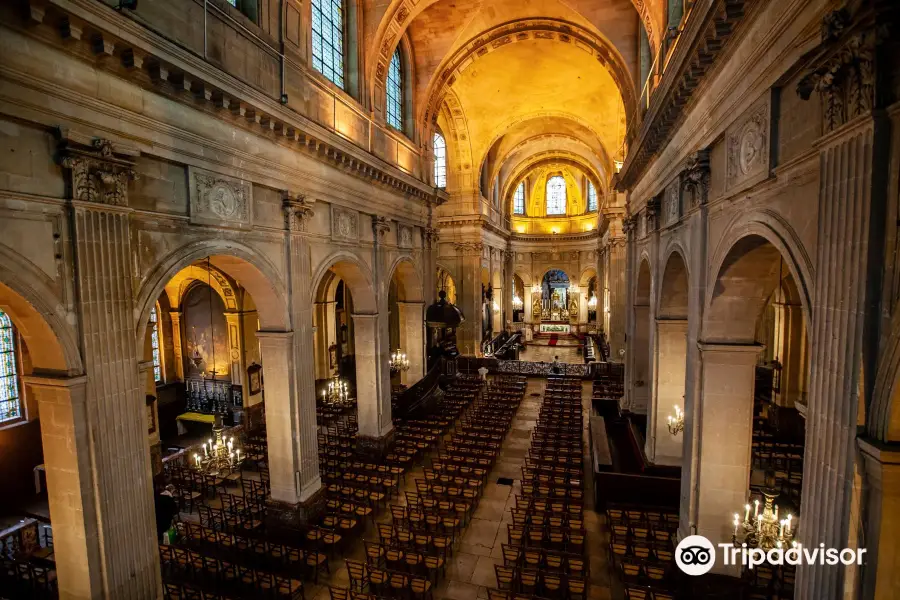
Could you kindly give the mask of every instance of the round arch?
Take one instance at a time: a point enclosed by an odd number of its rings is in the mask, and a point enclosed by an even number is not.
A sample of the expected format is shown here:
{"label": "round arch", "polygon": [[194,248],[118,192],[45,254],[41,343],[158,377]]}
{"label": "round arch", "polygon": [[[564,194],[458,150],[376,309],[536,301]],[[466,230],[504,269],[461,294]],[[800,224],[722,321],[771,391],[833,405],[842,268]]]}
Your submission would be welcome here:
{"label": "round arch", "polygon": [[514,269],[514,275],[517,275],[522,281],[526,288],[530,287],[533,283],[533,278],[530,271],[527,270],[520,266],[520,267]]}
{"label": "round arch", "polygon": [[353,298],[355,311],[360,314],[374,314],[378,312],[375,297],[375,289],[370,271],[357,256],[347,251],[338,251],[329,256],[321,262],[312,279],[311,292],[312,296],[311,300],[315,300],[320,291],[323,282],[330,272],[338,276],[348,287]]}
{"label": "round arch", "polygon": [[237,295],[231,281],[223,274],[211,266],[208,270],[205,264],[201,265],[194,263],[178,272],[165,286],[165,290],[170,305],[177,307],[181,305],[184,296],[194,282],[210,285],[223,301],[227,310],[237,310]]}
{"label": "round arch", "polygon": [[[0,244],[0,306],[10,317],[29,349],[33,366],[36,370],[77,375],[85,372],[75,329],[65,320],[63,303],[57,300],[54,307],[53,302],[57,297],[48,278],[31,263],[13,251]],[[39,347],[42,352],[35,352]]]}
{"label": "round arch", "polygon": [[137,295],[135,305],[136,330],[139,343],[144,339],[149,312],[169,281],[184,268],[199,260],[209,257],[211,265],[241,285],[251,296],[257,308],[261,330],[288,331],[291,326],[286,300],[288,296],[286,288],[275,266],[251,247],[234,242],[217,239],[206,239],[189,243],[166,256],[150,271]]}
{"label": "round arch", "polygon": [[549,272],[554,270],[563,272],[569,280],[570,284],[578,279],[573,278],[571,274],[565,269],[558,267],[550,266],[552,267],[548,267],[542,271],[540,277],[536,278],[536,282],[542,283],[545,277]]}
{"label": "round arch", "polygon": [[399,300],[409,302],[425,301],[422,279],[412,259],[407,256],[401,256],[395,260],[391,268],[391,280],[395,280],[398,284],[398,288]]}
{"label": "round arch", "polygon": [[650,261],[645,257],[641,258],[638,270],[638,276],[635,283],[634,306],[650,306],[652,283],[652,271],[650,265]]}
{"label": "round arch", "polygon": [[671,246],[663,262],[664,267],[659,286],[657,302],[657,317],[664,319],[688,319],[689,286],[690,277],[685,257],[680,247]]}
{"label": "round arch", "polygon": [[578,284],[581,286],[585,286],[589,285],[591,278],[599,276],[595,267],[586,267],[582,272],[578,280]]}
{"label": "round arch", "polygon": [[708,280],[711,284],[707,286],[704,302],[704,331],[706,331],[706,324],[710,308],[719,290],[716,283],[730,253],[741,240],[750,237],[762,238],[776,249],[797,286],[804,317],[807,323],[813,323],[811,296],[810,290],[814,284],[815,274],[812,262],[797,234],[781,216],[771,211],[757,211],[752,213],[737,216],[731,222],[710,258]]}
{"label": "round arch", "polygon": [[600,182],[599,174],[594,169],[592,165],[581,157],[573,156],[564,156],[554,152],[549,152],[544,155],[533,156],[516,167],[512,175],[508,177],[499,196],[504,199],[504,204],[509,214],[513,213],[513,201],[514,191],[518,185],[528,174],[546,165],[562,165],[576,168],[582,171],[589,179],[599,194],[603,194],[606,188]]}

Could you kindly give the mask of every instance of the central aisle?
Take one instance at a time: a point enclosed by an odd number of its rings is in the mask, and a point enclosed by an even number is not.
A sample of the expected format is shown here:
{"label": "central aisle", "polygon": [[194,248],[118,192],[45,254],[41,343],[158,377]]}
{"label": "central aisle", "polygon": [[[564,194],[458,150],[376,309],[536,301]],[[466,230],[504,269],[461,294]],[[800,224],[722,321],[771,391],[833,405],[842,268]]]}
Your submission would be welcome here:
{"label": "central aisle", "polygon": [[[521,493],[522,469],[539,413],[546,382],[545,378],[528,378],[525,394],[502,446],[500,454],[484,488],[483,496],[455,551],[448,561],[446,575],[434,590],[434,600],[488,600],[488,588],[497,588],[494,566],[503,564],[502,545],[508,542],[507,526],[513,522],[510,509],[516,506],[515,498]],[[608,550],[603,538],[601,521],[593,508],[593,494],[592,479],[588,475],[585,479],[585,500],[584,519],[587,532],[586,545],[590,574],[589,600],[608,600],[611,596],[608,569]],[[331,576],[320,579],[319,585],[307,583],[307,600],[330,600],[329,586],[349,588],[349,575],[342,561],[334,561]],[[397,504],[405,504],[405,491],[415,492],[415,479],[423,477],[423,467],[419,465],[409,471],[396,501]],[[589,438],[588,425],[591,406],[591,382],[582,382],[582,399],[585,417],[585,440]],[[365,561],[365,550],[360,540],[343,557]],[[378,522],[391,522],[391,511],[384,511]],[[590,469],[590,454],[585,443],[585,468]],[[501,478],[513,479],[512,486],[496,482]],[[365,535],[374,537],[371,530]]]}

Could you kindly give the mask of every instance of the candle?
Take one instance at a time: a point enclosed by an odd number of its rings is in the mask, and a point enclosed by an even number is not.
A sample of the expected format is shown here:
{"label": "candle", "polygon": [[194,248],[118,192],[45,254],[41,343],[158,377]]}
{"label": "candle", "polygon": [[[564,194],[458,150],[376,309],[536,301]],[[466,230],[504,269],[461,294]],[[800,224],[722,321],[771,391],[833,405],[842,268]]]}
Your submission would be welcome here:
{"label": "candle", "polygon": [[788,534],[790,535],[791,531],[791,525],[792,515],[790,514],[789,513],[786,519],[786,529]]}
{"label": "candle", "polygon": [[779,538],[783,537],[784,533],[786,520],[782,520],[780,523]]}
{"label": "candle", "polygon": [[240,449],[236,450],[236,457],[239,462],[240,460]]}
{"label": "candle", "polygon": [[759,500],[757,499],[755,500],[754,501],[755,508],[754,515],[754,519],[758,518],[759,510]]}
{"label": "candle", "polygon": [[745,507],[745,515],[744,520],[745,522],[749,520],[750,504],[746,504]]}
{"label": "candle", "polygon": [[734,515],[734,536],[737,536],[738,532],[739,520],[739,516],[736,512]]}
{"label": "candle", "polygon": [[779,506],[775,505],[774,510],[774,520],[777,521],[778,519],[778,507]]}

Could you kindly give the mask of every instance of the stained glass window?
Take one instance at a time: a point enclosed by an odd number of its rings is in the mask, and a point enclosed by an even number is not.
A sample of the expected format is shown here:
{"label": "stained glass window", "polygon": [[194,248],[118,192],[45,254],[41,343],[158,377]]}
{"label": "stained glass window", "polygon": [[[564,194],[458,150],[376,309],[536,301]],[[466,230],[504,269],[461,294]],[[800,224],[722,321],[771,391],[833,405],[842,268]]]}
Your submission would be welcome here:
{"label": "stained glass window", "polygon": [[0,423],[17,420],[22,417],[19,376],[16,348],[16,336],[14,327],[8,315],[0,310]]}
{"label": "stained glass window", "polygon": [[151,310],[150,316],[151,334],[151,340],[153,360],[154,376],[154,380],[159,383],[162,379],[162,370],[160,348],[160,342],[158,322],[158,315],[156,305]]}
{"label": "stained glass window", "polygon": [[446,142],[443,136],[439,133],[435,133],[433,138],[434,158],[434,181],[435,187],[442,188],[446,188],[447,182],[447,151]]}
{"label": "stained glass window", "polygon": [[334,83],[340,87],[344,88],[344,41],[344,14],[341,0],[312,0],[312,47],[313,67]]}
{"label": "stained glass window", "polygon": [[598,210],[598,203],[597,192],[592,182],[588,182],[588,204],[587,209],[589,212]]}
{"label": "stained glass window", "polygon": [[514,205],[513,210],[514,214],[519,215],[525,215],[525,183],[523,180],[516,189],[514,196]]}
{"label": "stained glass window", "polygon": [[400,49],[398,47],[393,55],[389,66],[386,87],[387,123],[398,130],[402,130],[403,115],[402,104],[402,79]]}
{"label": "stained glass window", "polygon": [[546,187],[546,215],[562,215],[566,214],[566,183],[562,176],[557,175],[548,179]]}

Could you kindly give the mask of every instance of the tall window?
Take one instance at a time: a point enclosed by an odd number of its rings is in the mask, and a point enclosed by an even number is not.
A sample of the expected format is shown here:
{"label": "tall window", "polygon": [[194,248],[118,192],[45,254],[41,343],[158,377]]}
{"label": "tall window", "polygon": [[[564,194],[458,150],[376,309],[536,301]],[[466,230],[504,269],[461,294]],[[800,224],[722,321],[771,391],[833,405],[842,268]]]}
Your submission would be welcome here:
{"label": "tall window", "polygon": [[522,181],[517,187],[514,194],[513,213],[517,215],[525,215],[525,181]]}
{"label": "tall window", "polygon": [[162,379],[162,369],[160,349],[160,340],[158,322],[158,316],[157,307],[155,306],[151,309],[150,318],[152,351],[154,374],[154,380],[159,383]]}
{"label": "tall window", "polygon": [[597,193],[593,183],[589,181],[588,184],[588,199],[587,208],[588,212],[596,211],[598,208],[598,202]]}
{"label": "tall window", "polygon": [[548,179],[546,187],[546,215],[566,215],[566,183],[562,176],[557,175]]}
{"label": "tall window", "polygon": [[443,136],[439,133],[435,133],[433,138],[434,158],[434,186],[440,188],[446,188],[447,184],[447,151],[446,142]]}
{"label": "tall window", "polygon": [[22,417],[19,378],[19,368],[16,350],[16,336],[14,327],[8,315],[0,310],[0,423],[17,420]]}
{"label": "tall window", "polygon": [[403,113],[402,106],[402,79],[400,49],[398,46],[393,55],[389,66],[386,85],[386,103],[387,123],[396,129],[402,130]]}
{"label": "tall window", "polygon": [[312,45],[313,67],[334,83],[340,87],[344,88],[344,12],[341,0],[312,0]]}

